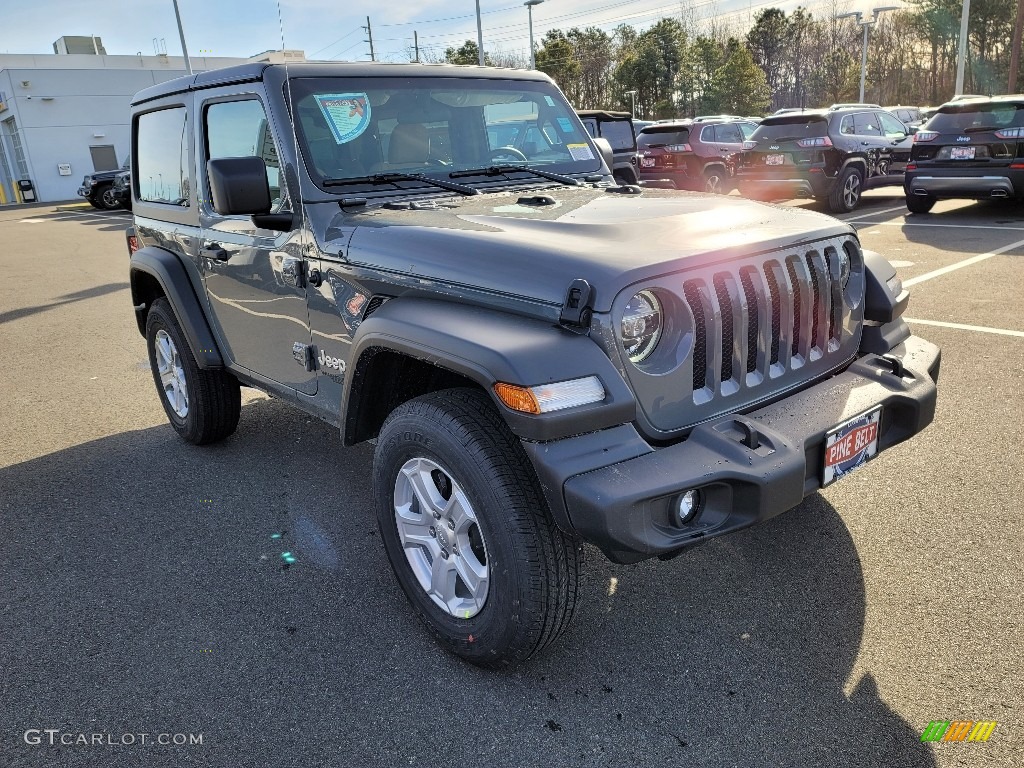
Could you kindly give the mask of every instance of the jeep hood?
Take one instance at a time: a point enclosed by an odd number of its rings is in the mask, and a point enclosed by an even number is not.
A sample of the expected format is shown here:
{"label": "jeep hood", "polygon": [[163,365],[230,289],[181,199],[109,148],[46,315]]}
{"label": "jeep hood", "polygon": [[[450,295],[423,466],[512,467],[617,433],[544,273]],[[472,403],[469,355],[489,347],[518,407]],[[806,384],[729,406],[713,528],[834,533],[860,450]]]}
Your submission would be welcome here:
{"label": "jeep hood", "polygon": [[638,196],[613,193],[603,189],[562,187],[553,189],[487,193],[474,197],[438,200],[424,207],[400,209],[373,207],[335,216],[331,226],[352,233],[344,256],[353,264],[406,275],[428,290],[469,288],[561,306],[571,281],[582,277],[594,287],[594,311],[608,311],[616,294],[628,286],[672,272],[853,232],[851,227],[831,217],[799,209],[762,204],[742,199],[665,190],[646,190]]}

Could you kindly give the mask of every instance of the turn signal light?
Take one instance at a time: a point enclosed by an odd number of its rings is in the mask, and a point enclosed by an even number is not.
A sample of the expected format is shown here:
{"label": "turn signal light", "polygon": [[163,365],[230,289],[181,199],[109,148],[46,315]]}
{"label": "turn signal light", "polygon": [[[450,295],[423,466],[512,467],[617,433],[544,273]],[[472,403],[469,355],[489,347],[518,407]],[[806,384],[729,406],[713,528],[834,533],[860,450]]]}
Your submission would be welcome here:
{"label": "turn signal light", "polygon": [[501,382],[497,382],[493,387],[496,395],[505,405],[514,410],[525,413],[534,414],[541,414],[540,406],[530,389]]}
{"label": "turn signal light", "polygon": [[582,378],[530,387],[524,387],[501,382],[496,383],[493,388],[499,399],[508,407],[519,412],[535,415],[598,402],[605,399],[606,393],[599,379],[595,375]]}
{"label": "turn signal light", "polygon": [[796,142],[799,147],[807,148],[808,147],[831,147],[833,144],[830,138],[826,136],[822,137],[818,137],[802,139]]}
{"label": "turn signal light", "polygon": [[913,137],[913,142],[915,143],[932,141],[939,136],[939,132],[925,131],[918,131]]}

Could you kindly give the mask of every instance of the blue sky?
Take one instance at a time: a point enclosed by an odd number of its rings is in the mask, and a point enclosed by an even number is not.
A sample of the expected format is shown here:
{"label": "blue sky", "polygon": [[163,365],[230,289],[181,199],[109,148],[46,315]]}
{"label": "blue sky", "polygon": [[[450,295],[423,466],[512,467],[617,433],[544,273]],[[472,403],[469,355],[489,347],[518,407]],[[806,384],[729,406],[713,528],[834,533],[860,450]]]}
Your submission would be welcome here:
{"label": "blue sky", "polygon": [[[369,49],[362,28],[370,15],[378,61],[408,61],[414,30],[419,34],[421,48],[443,52],[444,48],[476,37],[475,0],[418,0],[384,3],[367,0],[280,0],[285,48],[304,49],[308,58],[367,61]],[[52,42],[62,35],[98,35],[110,54],[154,53],[153,38],[164,39],[168,54],[181,55],[171,0],[108,0],[98,3],[75,0],[4,0],[0,18],[0,53],[52,53]],[[669,0],[546,0],[533,10],[535,39],[539,40],[547,28],[595,25],[610,31],[623,22],[644,29],[662,16],[677,14],[680,8],[690,8],[699,19],[715,16],[744,30],[758,9],[774,5],[790,10],[800,3],[793,1],[771,3],[758,0],[689,0],[686,4]],[[190,55],[245,56],[282,47],[282,30],[278,20],[278,0],[179,0]],[[520,0],[480,0],[486,50],[496,48],[525,55],[528,50],[527,11]],[[826,8],[831,0],[807,0],[802,4],[814,11]],[[840,0],[841,9],[872,7],[861,0]]]}

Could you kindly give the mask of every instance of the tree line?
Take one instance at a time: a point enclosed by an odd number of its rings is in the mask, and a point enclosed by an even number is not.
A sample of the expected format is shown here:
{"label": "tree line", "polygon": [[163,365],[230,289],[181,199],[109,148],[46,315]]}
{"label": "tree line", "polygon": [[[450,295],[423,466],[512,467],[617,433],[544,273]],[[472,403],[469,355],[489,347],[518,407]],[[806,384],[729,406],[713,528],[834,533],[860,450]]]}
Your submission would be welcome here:
{"label": "tree line", "polygon": [[[663,18],[643,32],[624,24],[610,33],[595,27],[547,30],[536,53],[536,68],[552,76],[576,108],[635,109],[636,116],[650,119],[715,114],[762,115],[783,107],[816,107],[858,99],[863,31],[854,18],[842,18],[844,8],[835,0],[822,14],[800,7],[789,13],[775,7],[757,11],[745,32],[716,20],[700,21],[684,13]],[[870,27],[865,99],[878,104],[936,105],[954,96],[961,9],[961,0],[915,0],[911,9],[885,13]],[[1017,0],[971,0],[964,92],[983,94],[1006,93]],[[472,40],[445,51],[444,61],[476,65],[479,50]],[[486,52],[486,64],[525,69],[529,57],[498,51]]]}

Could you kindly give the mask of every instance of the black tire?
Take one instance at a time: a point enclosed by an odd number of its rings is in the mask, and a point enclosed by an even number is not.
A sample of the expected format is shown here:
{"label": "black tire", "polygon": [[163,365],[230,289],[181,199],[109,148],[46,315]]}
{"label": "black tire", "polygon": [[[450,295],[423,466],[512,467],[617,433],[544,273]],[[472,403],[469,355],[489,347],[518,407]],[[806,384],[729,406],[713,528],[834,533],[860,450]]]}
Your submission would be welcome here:
{"label": "black tire", "polygon": [[94,194],[99,203],[99,207],[104,210],[116,210],[121,208],[121,203],[111,183],[97,188]]}
{"label": "black tire", "polygon": [[95,209],[104,210],[105,208],[101,198],[102,188],[96,188],[85,198]]}
{"label": "black tire", "polygon": [[704,170],[704,187],[703,191],[710,194],[728,194],[731,188],[731,181],[725,169],[720,166],[712,166]]}
{"label": "black tire", "polygon": [[864,178],[859,168],[854,166],[848,166],[838,176],[828,195],[828,206],[830,211],[834,213],[846,213],[854,210],[859,202],[863,189]]}
{"label": "black tire", "polygon": [[[421,620],[444,647],[471,663],[486,667],[504,667],[527,659],[558,638],[570,622],[575,607],[581,551],[578,541],[556,528],[523,448],[484,394],[470,389],[452,389],[419,397],[398,407],[387,419],[379,435],[374,461],[374,493],[382,540],[398,581]],[[396,508],[402,468],[419,461],[440,468],[450,496],[454,487],[461,489],[474,512],[488,579],[485,601],[470,618],[457,617],[433,601],[419,581],[402,544]],[[424,519],[416,525],[433,525],[426,510],[417,511]],[[451,537],[453,557],[460,554],[455,539]],[[409,547],[424,558],[425,547]],[[431,526],[431,534],[439,543],[441,539]]]}
{"label": "black tire", "polygon": [[[197,445],[209,444],[223,439],[235,432],[240,416],[240,385],[236,378],[225,370],[204,370],[199,368],[173,311],[166,299],[161,298],[153,302],[147,317],[146,336],[150,365],[161,402],[172,426],[184,440]],[[184,414],[177,414],[163,385],[159,368],[156,341],[161,331],[170,339],[176,352],[187,395]]]}
{"label": "black tire", "polygon": [[906,204],[909,212],[917,214],[925,214],[930,212],[937,201],[935,197],[929,196],[921,196],[910,194],[906,196]]}

